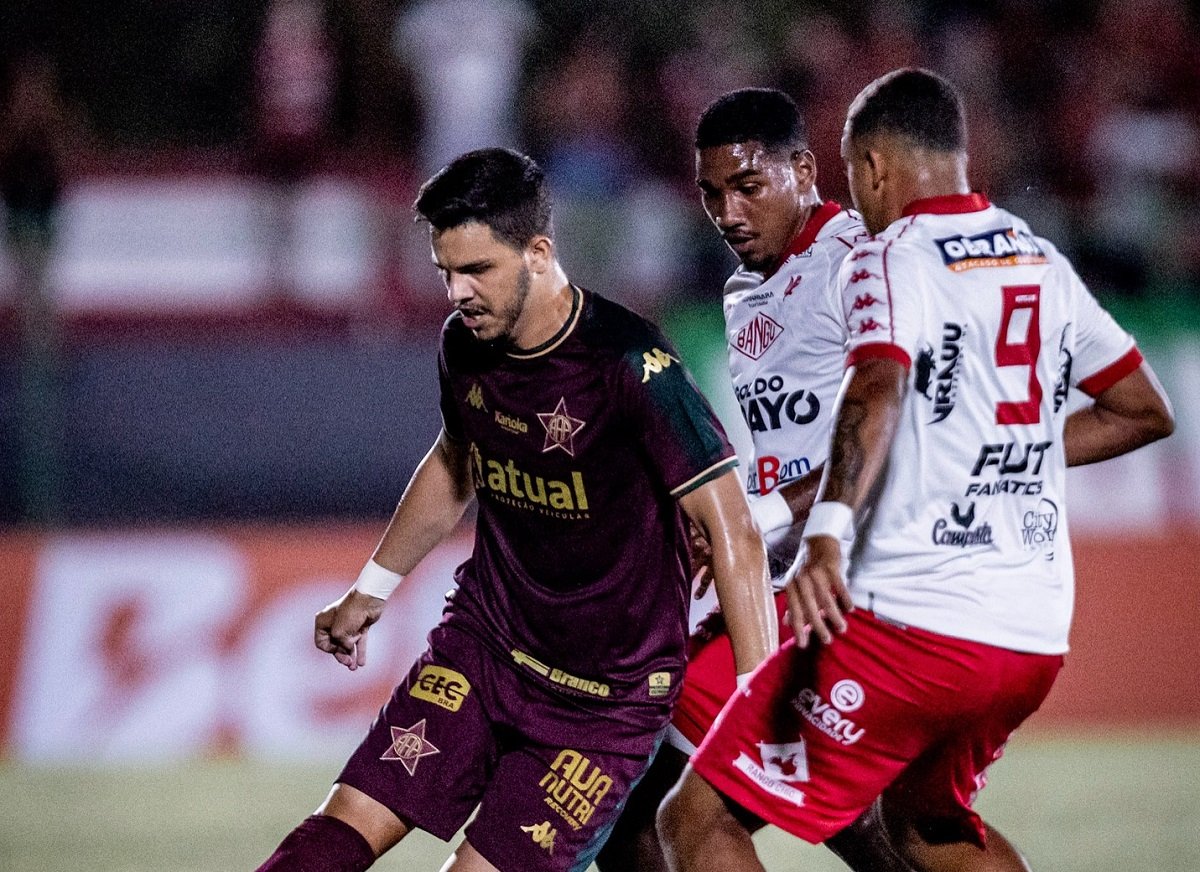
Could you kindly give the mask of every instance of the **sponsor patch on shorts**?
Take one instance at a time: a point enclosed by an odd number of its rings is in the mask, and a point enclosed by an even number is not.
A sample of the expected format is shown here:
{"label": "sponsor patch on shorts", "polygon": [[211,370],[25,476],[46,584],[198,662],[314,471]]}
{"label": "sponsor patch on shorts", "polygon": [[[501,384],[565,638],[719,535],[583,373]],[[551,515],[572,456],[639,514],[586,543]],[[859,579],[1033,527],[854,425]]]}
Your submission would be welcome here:
{"label": "sponsor patch on shorts", "polygon": [[458,711],[471,689],[470,682],[460,672],[439,666],[431,664],[424,666],[409,691],[410,696],[435,704],[451,712]]}

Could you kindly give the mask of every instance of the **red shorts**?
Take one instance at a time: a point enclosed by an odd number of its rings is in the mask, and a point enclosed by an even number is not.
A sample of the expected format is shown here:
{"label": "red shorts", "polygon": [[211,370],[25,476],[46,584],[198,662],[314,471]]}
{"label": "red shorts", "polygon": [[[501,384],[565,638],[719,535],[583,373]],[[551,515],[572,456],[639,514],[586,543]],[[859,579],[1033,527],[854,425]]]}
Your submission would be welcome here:
{"label": "red shorts", "polygon": [[[698,747],[735,689],[736,675],[731,642],[723,615],[718,609],[709,614],[699,625],[689,641],[688,661],[683,684],[672,718],[672,725],[692,746],[679,749],[690,754]],[[787,617],[787,595],[781,591],[774,594],[781,643],[794,635]],[[668,743],[677,744],[669,735]]]}
{"label": "red shorts", "polygon": [[983,845],[984,827],[970,805],[985,783],[985,769],[1000,756],[1008,737],[1045,699],[1063,662],[1062,656],[1021,653],[885,622],[860,608],[848,615],[849,630],[829,645],[802,650],[791,639],[756,672],[752,683],[730,701],[691,762],[694,769],[721,792],[761,818],[812,843],[821,843],[851,823],[883,792],[896,799],[917,819]]}

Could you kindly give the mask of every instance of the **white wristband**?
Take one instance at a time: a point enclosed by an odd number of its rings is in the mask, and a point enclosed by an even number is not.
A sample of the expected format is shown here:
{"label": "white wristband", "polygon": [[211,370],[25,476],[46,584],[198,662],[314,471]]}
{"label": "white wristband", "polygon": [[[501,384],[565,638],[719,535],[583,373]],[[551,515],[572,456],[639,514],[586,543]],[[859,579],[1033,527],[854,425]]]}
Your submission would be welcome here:
{"label": "white wristband", "polygon": [[793,524],[794,518],[785,498],[779,490],[775,490],[753,501],[750,506],[752,518],[768,546],[772,546],[777,543]]}
{"label": "white wristband", "polygon": [[807,539],[817,536],[829,536],[841,540],[853,539],[854,529],[853,510],[844,503],[837,501],[823,501],[815,504],[810,511],[804,530],[803,538]]}
{"label": "white wristband", "polygon": [[753,673],[743,673],[736,675],[735,681],[737,689],[740,690],[746,687],[749,683]]}
{"label": "white wristband", "polygon": [[388,570],[372,559],[367,562],[354,584],[352,589],[373,597],[386,600],[403,580],[404,576],[398,573]]}

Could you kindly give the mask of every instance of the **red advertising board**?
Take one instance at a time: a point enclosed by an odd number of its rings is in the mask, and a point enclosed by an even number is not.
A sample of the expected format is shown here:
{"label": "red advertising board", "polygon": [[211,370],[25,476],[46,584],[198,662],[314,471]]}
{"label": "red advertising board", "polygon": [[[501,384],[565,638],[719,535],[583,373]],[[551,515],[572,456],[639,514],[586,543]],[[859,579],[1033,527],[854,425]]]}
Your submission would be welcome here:
{"label": "red advertising board", "polygon": [[[371,630],[367,669],[350,673],[312,645],[312,614],[347,588],[377,541],[378,525],[338,527],[266,527],[12,535],[0,538],[0,594],[7,606],[10,655],[0,660],[0,748],[5,756],[32,761],[79,763],[159,760],[228,753],[271,759],[344,757],[425,643],[425,635],[438,619],[454,568],[470,549],[469,533],[462,531],[430,555],[393,598],[382,621]],[[1123,726],[1194,729],[1200,725],[1200,688],[1190,666],[1200,632],[1200,596],[1196,589],[1200,530],[1188,529],[1152,536],[1078,537],[1075,548],[1079,592],[1072,651],[1058,684],[1034,724],[1045,728]]]}

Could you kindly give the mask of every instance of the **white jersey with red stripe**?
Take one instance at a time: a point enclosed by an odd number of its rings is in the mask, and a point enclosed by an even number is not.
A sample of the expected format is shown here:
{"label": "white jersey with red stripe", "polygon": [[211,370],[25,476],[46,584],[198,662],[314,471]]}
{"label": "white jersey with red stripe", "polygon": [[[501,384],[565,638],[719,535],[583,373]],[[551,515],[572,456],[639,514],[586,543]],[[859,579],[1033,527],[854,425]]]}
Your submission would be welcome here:
{"label": "white jersey with red stripe", "polygon": [[1052,654],[1067,651],[1074,583],[1065,506],[1064,420],[1069,387],[1095,395],[1137,368],[1142,359],[1132,339],[1094,299],[1068,262],[1047,240],[1034,236],[1025,222],[975,194],[919,200],[878,236],[860,245],[844,261],[839,280],[849,336],[849,364],[884,355],[909,365],[909,386],[882,481],[860,524],[848,574],[853,601],[891,620],[947,635],[1026,652]]}
{"label": "white jersey with red stripe", "polygon": [[[853,246],[868,237],[859,216],[830,201],[816,209],[782,257],[779,267],[767,276],[739,267],[726,282],[723,302],[732,386],[752,437],[754,454],[746,475],[746,489],[751,498],[764,495],[823,463],[828,453],[832,409],[845,369],[846,333],[837,278],[840,265]],[[790,564],[798,544],[798,534],[771,550],[776,559]]]}

